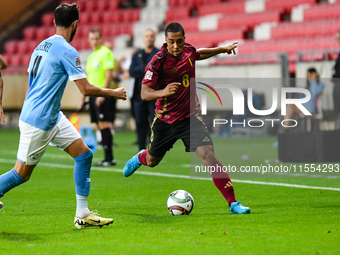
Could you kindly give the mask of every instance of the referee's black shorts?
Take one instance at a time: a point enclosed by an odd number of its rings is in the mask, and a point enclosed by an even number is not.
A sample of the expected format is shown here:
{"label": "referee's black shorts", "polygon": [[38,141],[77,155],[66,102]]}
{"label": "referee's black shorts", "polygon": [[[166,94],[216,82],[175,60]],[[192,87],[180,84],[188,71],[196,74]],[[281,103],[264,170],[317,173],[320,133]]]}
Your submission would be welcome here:
{"label": "referee's black shorts", "polygon": [[196,114],[182,120],[176,121],[172,124],[166,123],[160,120],[156,117],[153,124],[151,128],[151,132],[149,147],[149,152],[148,152],[151,156],[158,157],[164,156],[173,146],[173,145],[178,139],[182,140],[185,146],[185,150],[188,152],[195,152],[198,147],[206,145],[213,145],[210,135],[205,124],[199,115]]}
{"label": "referee's black shorts", "polygon": [[96,104],[96,97],[90,97],[89,106],[89,110],[92,124],[93,123],[98,123],[99,121],[110,122],[114,122],[116,111],[116,99],[114,98],[105,98],[104,102],[98,107]]}

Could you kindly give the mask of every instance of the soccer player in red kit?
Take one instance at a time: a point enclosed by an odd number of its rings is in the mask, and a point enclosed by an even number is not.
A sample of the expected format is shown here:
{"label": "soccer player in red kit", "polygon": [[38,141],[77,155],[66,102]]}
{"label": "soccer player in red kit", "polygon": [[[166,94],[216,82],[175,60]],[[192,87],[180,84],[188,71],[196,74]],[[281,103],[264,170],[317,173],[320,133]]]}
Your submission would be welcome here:
{"label": "soccer player in red kit", "polygon": [[[142,164],[151,167],[157,166],[166,153],[178,139],[182,139],[187,151],[195,151],[205,166],[215,166],[215,168],[223,169],[223,165],[219,161],[214,152],[214,147],[210,136],[206,127],[199,114],[199,103],[196,93],[190,93],[190,87],[196,86],[196,82],[190,82],[190,78],[195,78],[195,61],[206,59],[221,53],[235,54],[235,49],[238,45],[237,42],[224,47],[201,49],[197,50],[191,45],[185,42],[185,33],[181,24],[175,22],[168,25],[165,30],[165,39],[166,41],[159,52],[151,59],[145,70],[146,72],[142,84],[141,96],[143,100],[153,100],[157,99],[156,104],[155,117],[151,130],[150,144],[148,150],[142,150],[127,162],[124,167],[123,174],[127,177],[134,173]],[[242,205],[235,199],[235,195],[232,183],[227,172],[211,172],[215,186],[217,187],[229,204],[231,213],[236,214],[245,214],[250,213],[250,208]]]}

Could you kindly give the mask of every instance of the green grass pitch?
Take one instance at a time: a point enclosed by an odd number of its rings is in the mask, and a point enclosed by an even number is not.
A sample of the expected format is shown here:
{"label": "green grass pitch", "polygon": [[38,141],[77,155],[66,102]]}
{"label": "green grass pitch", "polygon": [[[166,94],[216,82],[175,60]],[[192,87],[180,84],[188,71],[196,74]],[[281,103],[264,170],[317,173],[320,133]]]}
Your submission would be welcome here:
{"label": "green grass pitch", "polygon": [[[251,215],[231,215],[227,204],[211,181],[139,174],[126,178],[120,172],[127,160],[137,152],[137,148],[131,145],[135,140],[135,133],[116,133],[114,153],[118,163],[116,167],[94,168],[91,174],[92,185],[89,200],[90,209],[97,209],[101,216],[114,218],[115,222],[108,227],[79,230],[74,227],[73,222],[76,204],[75,199],[73,177],[73,160],[64,153],[55,148],[49,147],[44,157],[33,173],[31,180],[6,194],[1,200],[4,204],[4,209],[0,213],[0,254],[309,254],[340,254],[340,191],[332,190],[297,188],[234,182],[236,196],[244,205],[252,207]],[[253,139],[220,139],[216,141],[217,154],[219,158],[234,165],[259,165],[266,159],[277,159],[277,149],[270,146],[277,138],[255,138]],[[160,165],[154,168],[141,167],[140,172],[163,173],[181,175],[189,175],[190,154],[184,152],[184,148],[180,140],[166,156]],[[14,165],[19,138],[19,131],[0,129],[0,174],[10,170]],[[168,195],[177,188],[189,191],[195,199],[195,207],[189,216],[173,216],[167,211],[166,202]],[[340,188],[339,179],[301,178],[280,178],[276,179],[256,179],[258,181]],[[100,149],[94,156],[94,163],[101,159],[103,153]],[[244,154],[249,155],[249,160],[244,161],[240,158]]]}

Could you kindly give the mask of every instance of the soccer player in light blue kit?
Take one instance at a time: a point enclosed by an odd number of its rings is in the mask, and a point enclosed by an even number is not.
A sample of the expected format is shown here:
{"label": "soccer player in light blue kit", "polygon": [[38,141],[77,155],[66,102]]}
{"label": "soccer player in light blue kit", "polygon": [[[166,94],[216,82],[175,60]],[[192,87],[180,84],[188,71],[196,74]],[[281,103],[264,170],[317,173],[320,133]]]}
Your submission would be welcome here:
{"label": "soccer player in light blue kit", "polygon": [[60,110],[60,104],[68,79],[75,82],[81,92],[85,96],[113,97],[126,100],[126,91],[122,87],[115,90],[100,88],[89,83],[81,66],[78,52],[69,44],[76,32],[79,18],[79,7],[75,4],[62,4],[55,9],[55,16],[56,34],[41,42],[33,52],[28,69],[29,77],[29,89],[22,110],[19,123],[20,133],[20,139],[16,165],[12,170],[0,176],[0,198],[11,189],[29,180],[33,170],[40,160],[49,144],[53,145],[67,152],[75,161],[74,176],[77,204],[76,216],[74,223],[77,228],[84,228],[90,226],[100,226],[112,224],[113,219],[99,217],[97,214],[89,211],[87,201],[90,189],[90,171],[92,163],[92,152],[85,144],[77,131]]}

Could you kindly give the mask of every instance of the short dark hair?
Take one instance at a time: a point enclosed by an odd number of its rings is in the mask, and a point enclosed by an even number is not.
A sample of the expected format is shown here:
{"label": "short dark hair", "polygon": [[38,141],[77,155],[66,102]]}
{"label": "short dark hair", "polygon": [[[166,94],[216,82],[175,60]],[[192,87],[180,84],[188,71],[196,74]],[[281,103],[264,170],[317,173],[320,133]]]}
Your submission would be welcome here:
{"label": "short dark hair", "polygon": [[173,33],[182,32],[182,33],[184,37],[185,33],[183,26],[179,23],[175,22],[170,23],[166,28],[165,31],[165,35],[167,38],[168,33],[171,32]]}
{"label": "short dark hair", "polygon": [[317,75],[317,71],[316,68],[312,67],[310,68],[308,68],[307,72],[310,73],[316,73]]}
{"label": "short dark hair", "polygon": [[99,33],[99,36],[102,37],[101,31],[99,29],[95,28],[96,29],[91,29],[89,33]]}
{"label": "short dark hair", "polygon": [[56,24],[57,26],[66,27],[66,28],[70,26],[75,20],[79,20],[79,8],[76,3],[70,4],[65,3],[60,5],[55,9],[55,18]]}

